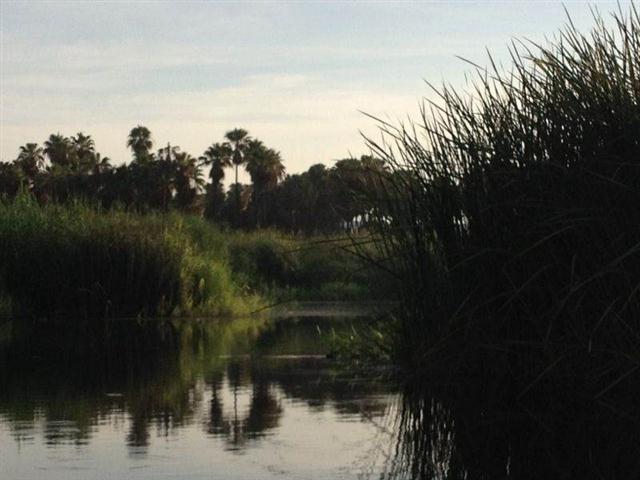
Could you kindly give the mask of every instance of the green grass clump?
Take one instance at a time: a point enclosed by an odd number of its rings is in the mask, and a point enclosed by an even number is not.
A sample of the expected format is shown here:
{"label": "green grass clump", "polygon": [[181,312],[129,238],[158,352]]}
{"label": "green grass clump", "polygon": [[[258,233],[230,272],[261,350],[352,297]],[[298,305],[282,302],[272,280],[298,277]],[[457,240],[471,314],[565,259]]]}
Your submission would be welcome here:
{"label": "green grass clump", "polygon": [[296,248],[295,243],[292,239],[278,234],[272,231],[267,230],[258,232],[235,233],[229,245],[230,264],[233,270],[239,274],[244,281],[246,288],[253,290],[266,290],[285,285],[291,278],[295,267],[292,262],[291,252]]}
{"label": "green grass clump", "polygon": [[616,14],[609,24],[597,16],[595,30],[585,35],[568,25],[548,47],[515,42],[512,48],[513,70],[505,72],[493,64],[481,70],[470,93],[447,87],[435,90],[439,99],[424,106],[421,120],[410,127],[382,124],[384,142],[369,141],[374,153],[386,161],[388,172],[383,174],[384,193],[378,196],[372,208],[381,249],[401,282],[405,308],[399,348],[409,362],[428,368],[436,362],[450,370],[488,367],[496,377],[502,372],[516,377],[513,388],[521,395],[551,376],[562,378],[565,385],[581,384],[595,395],[602,395],[628,372],[640,365],[639,346],[640,286],[640,15],[634,9]]}
{"label": "green grass clump", "polygon": [[236,233],[230,240],[230,263],[234,272],[238,273],[243,280],[248,291],[258,291],[266,293],[275,300],[369,300],[374,296],[378,298],[388,298],[392,293],[388,290],[383,292],[379,291],[387,282],[383,272],[379,271],[370,263],[362,259],[353,239],[344,236],[338,237],[317,238],[285,236],[274,231],[265,230],[256,232]]}
{"label": "green grass clump", "polygon": [[0,313],[38,317],[217,316],[242,315],[258,310],[267,304],[284,300],[323,299],[348,300],[368,297],[374,272],[348,250],[349,239],[313,239],[290,237],[268,230],[251,232],[225,231],[200,218],[173,213],[145,215],[117,210],[103,211],[81,203],[39,206],[30,196],[22,196],[13,201],[0,203]]}
{"label": "green grass clump", "polygon": [[28,197],[21,197],[14,202],[0,204],[0,277],[3,287],[3,296],[11,299],[13,313],[39,317],[72,316],[94,317],[192,315],[228,315],[246,313],[256,308],[259,302],[257,296],[243,295],[234,279],[228,263],[221,232],[199,220],[182,217],[176,214],[160,215],[141,215],[118,211],[102,212],[81,204],[62,206],[50,205],[42,207]]}

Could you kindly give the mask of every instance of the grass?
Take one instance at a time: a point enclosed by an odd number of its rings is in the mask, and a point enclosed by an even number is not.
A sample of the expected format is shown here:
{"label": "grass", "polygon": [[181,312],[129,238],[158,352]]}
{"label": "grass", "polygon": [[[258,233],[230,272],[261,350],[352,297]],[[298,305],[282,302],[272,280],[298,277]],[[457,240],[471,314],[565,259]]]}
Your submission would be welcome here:
{"label": "grass", "polygon": [[43,318],[72,316],[81,317],[234,316],[249,314],[277,301],[307,298],[318,300],[328,295],[343,299],[366,295],[371,274],[357,258],[347,252],[347,239],[318,240],[289,237],[271,231],[243,232],[225,231],[199,218],[176,213],[143,215],[117,210],[104,211],[82,204],[40,206],[30,196],[22,196],[11,202],[0,203],[0,313]]}
{"label": "grass", "polygon": [[583,35],[570,24],[545,46],[515,41],[511,49],[513,68],[505,72],[491,61],[488,68],[479,68],[470,91],[433,87],[438,99],[423,106],[421,119],[412,124],[396,126],[381,122],[383,141],[368,140],[374,153],[387,164],[371,208],[380,250],[399,281],[405,307],[399,327],[398,355],[420,372],[435,368],[452,372],[484,369],[511,379],[515,397],[531,394],[539,384],[552,378],[602,399],[640,365],[638,318],[640,314],[640,129],[640,18],[635,8],[615,14],[609,24],[596,15],[594,30]]}
{"label": "grass", "polygon": [[369,263],[362,260],[360,250],[353,245],[359,240],[344,236],[322,237],[311,238],[286,236],[274,231],[264,230],[258,232],[236,233],[229,245],[231,268],[238,273],[248,291],[258,290],[269,295],[274,301],[313,300],[369,300],[372,296],[386,298],[390,295],[390,291],[380,292],[385,282],[384,273],[379,271]]}
{"label": "grass", "polygon": [[250,295],[242,295],[232,276],[219,234],[206,234],[198,229],[196,224],[176,215],[139,215],[118,211],[101,212],[82,204],[41,207],[29,197],[22,197],[14,202],[0,204],[0,263],[5,295],[11,299],[15,313],[39,317],[66,316],[95,317],[193,315],[202,314],[227,315],[245,313],[257,307],[260,298]]}

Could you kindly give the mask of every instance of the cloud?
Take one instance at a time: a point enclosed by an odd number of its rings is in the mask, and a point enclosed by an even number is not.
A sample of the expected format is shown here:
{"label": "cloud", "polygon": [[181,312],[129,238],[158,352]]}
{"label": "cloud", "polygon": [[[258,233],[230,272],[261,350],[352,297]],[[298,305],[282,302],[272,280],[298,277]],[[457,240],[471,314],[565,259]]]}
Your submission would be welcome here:
{"label": "cloud", "polygon": [[[438,83],[442,78],[458,83],[468,67],[453,57],[457,54],[483,63],[485,45],[504,46],[512,33],[537,35],[557,27],[561,10],[560,4],[510,5],[494,1],[488,16],[486,3],[437,4],[432,2],[383,5],[288,3],[275,5],[216,2],[48,2],[0,2],[2,42],[0,73],[0,159],[13,159],[20,145],[28,141],[43,141],[52,131],[72,134],[80,130],[93,134],[99,149],[117,162],[130,159],[124,142],[129,128],[141,122],[151,128],[159,144],[170,141],[197,155],[211,142],[220,140],[226,130],[240,125],[282,152],[290,171],[297,171],[313,163],[364,151],[358,130],[373,131],[373,122],[358,111],[393,119],[417,116],[420,96],[428,92],[422,77]],[[588,9],[577,9],[576,23],[588,24]],[[532,21],[517,23],[524,16]]]}
{"label": "cloud", "polygon": [[[62,97],[45,99],[29,96],[13,97],[5,104],[7,116],[13,118],[12,122],[2,122],[2,159],[14,157],[20,144],[34,140],[43,141],[49,133],[60,131],[69,135],[81,130],[94,135],[98,149],[118,163],[131,157],[124,146],[128,129],[139,123],[147,125],[152,130],[158,146],[169,141],[198,156],[210,143],[221,140],[224,132],[237,126],[242,126],[271,146],[281,151],[289,172],[301,171],[312,164],[363,152],[364,146],[359,129],[372,130],[373,122],[358,111],[363,110],[376,115],[402,118],[409,111],[417,112],[418,95],[367,88],[361,85],[345,85],[329,84],[316,77],[301,75],[269,75],[251,75],[236,86],[197,92],[179,92],[160,94],[112,95],[104,103],[99,97],[90,105]],[[33,116],[32,112],[47,112]]]}

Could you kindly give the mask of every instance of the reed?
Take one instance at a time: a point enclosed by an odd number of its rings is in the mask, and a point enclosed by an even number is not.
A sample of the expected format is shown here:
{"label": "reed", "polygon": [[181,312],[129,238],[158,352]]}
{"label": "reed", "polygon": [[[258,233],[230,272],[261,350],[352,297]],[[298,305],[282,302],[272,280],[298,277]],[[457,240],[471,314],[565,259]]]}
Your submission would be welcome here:
{"label": "reed", "polygon": [[[363,259],[359,247],[355,247],[353,240],[345,235],[340,236],[312,237],[284,235],[273,230],[260,230],[246,233],[235,232],[229,242],[230,264],[248,290],[266,293],[276,301],[305,300],[369,300],[373,295],[377,298],[388,298],[390,294],[388,289],[384,290],[386,282],[385,274]],[[368,243],[368,254],[376,253]]]}
{"label": "reed", "polygon": [[260,304],[259,296],[243,294],[233,278],[221,233],[203,222],[174,214],[140,215],[117,210],[104,212],[83,204],[39,206],[32,198],[25,196],[13,202],[0,204],[0,277],[4,296],[11,300],[13,314],[43,318],[68,316],[79,317],[164,316],[173,315],[230,315],[247,313]]}
{"label": "reed", "polygon": [[345,300],[366,297],[378,282],[379,274],[349,251],[350,241],[347,237],[326,239],[298,238],[267,230],[250,232],[226,231],[200,218],[176,213],[138,214],[115,209],[106,211],[83,203],[41,206],[31,197],[27,195],[0,204],[0,316],[61,317],[89,317],[238,316],[261,310],[268,305],[286,300],[327,299]]}
{"label": "reed", "polygon": [[404,301],[398,352],[408,363],[426,370],[443,365],[451,372],[480,368],[510,373],[522,394],[551,376],[588,384],[593,395],[603,395],[640,366],[638,343],[640,339],[640,209],[640,17],[634,5],[627,11],[620,9],[609,22],[595,14],[595,28],[583,35],[570,22],[547,46],[515,41],[510,48],[513,69],[504,71],[490,59],[489,68],[475,67],[476,75],[470,90],[432,87],[438,99],[424,104],[420,119],[404,126],[379,121],[383,140],[367,139],[371,150],[387,164],[371,206],[374,234],[381,238],[378,247],[400,283]]}

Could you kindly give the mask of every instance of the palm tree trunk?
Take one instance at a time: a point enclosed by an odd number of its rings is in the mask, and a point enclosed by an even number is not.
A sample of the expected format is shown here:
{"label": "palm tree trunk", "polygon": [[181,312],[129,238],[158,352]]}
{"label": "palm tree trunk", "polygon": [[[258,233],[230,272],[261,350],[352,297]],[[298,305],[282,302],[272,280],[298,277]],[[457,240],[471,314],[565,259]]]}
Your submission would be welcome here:
{"label": "palm tree trunk", "polygon": [[236,199],[237,217],[239,220],[241,208],[240,203],[240,193],[238,179],[238,168],[239,164],[237,162],[235,165],[235,181]]}

